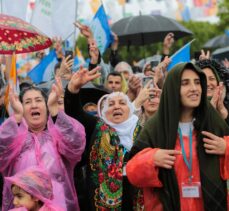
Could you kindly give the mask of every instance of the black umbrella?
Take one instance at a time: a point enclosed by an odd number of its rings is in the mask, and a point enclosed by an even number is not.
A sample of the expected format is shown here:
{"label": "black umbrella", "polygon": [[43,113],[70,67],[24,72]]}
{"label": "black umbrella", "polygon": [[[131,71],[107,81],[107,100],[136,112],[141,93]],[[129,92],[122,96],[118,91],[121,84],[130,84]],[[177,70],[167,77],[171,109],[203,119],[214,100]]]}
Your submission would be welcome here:
{"label": "black umbrella", "polygon": [[225,34],[224,35],[220,35],[213,38],[208,41],[204,44],[204,48],[213,48],[222,47],[229,46],[229,36]]}
{"label": "black umbrella", "polygon": [[224,60],[225,58],[229,59],[229,45],[228,47],[220,48],[216,50],[212,53],[212,57],[219,60]]}
{"label": "black umbrella", "polygon": [[138,15],[140,16],[135,16],[124,18],[120,20],[113,24],[112,29],[118,36],[120,45],[142,45],[154,43],[158,42],[163,41],[165,36],[170,32],[174,33],[176,39],[189,35],[192,35],[192,32],[190,31],[173,19],[158,15]]}

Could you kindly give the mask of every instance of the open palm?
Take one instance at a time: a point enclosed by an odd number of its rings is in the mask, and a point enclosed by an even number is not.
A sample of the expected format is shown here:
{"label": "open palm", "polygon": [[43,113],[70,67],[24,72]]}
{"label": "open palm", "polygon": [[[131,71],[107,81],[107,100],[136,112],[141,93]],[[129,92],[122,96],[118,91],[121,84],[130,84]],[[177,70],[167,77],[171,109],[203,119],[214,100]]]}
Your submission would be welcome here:
{"label": "open palm", "polygon": [[90,71],[88,69],[84,68],[81,67],[80,70],[75,73],[72,77],[69,83],[68,87],[69,91],[73,93],[77,93],[82,86],[86,84],[86,83],[95,79],[99,77],[100,77],[101,73],[97,71],[101,68],[99,67],[97,67]]}

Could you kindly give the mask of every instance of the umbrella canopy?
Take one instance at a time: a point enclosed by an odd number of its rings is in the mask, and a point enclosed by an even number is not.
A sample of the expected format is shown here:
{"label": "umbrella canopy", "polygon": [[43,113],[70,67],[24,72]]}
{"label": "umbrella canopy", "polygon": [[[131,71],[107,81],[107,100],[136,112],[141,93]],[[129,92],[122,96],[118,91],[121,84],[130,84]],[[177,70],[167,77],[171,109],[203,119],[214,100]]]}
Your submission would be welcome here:
{"label": "umbrella canopy", "polygon": [[30,24],[20,19],[15,17],[2,14],[0,14],[0,54],[13,54],[14,52],[17,53],[15,54],[32,52],[41,50],[49,47],[52,43],[51,39],[42,33],[36,28]]}
{"label": "umbrella canopy", "polygon": [[220,48],[216,50],[212,53],[212,57],[219,60],[224,60],[225,58],[229,59],[229,45],[228,47],[222,48]]}
{"label": "umbrella canopy", "polygon": [[220,35],[213,38],[206,42],[204,45],[205,48],[213,48],[222,47],[229,46],[229,36],[225,34],[224,35]]}
{"label": "umbrella canopy", "polygon": [[163,41],[164,37],[170,32],[174,33],[176,39],[189,35],[192,35],[192,32],[180,24],[175,20],[163,16],[157,15],[138,15],[140,16],[135,16],[124,18],[120,20],[113,24],[112,29],[118,36],[120,45],[142,45],[154,43],[158,42]]}
{"label": "umbrella canopy", "polygon": [[142,69],[145,64],[152,61],[156,61],[160,62],[162,57],[161,55],[155,55],[153,56],[141,59],[142,60],[138,61],[135,65],[141,68]]}

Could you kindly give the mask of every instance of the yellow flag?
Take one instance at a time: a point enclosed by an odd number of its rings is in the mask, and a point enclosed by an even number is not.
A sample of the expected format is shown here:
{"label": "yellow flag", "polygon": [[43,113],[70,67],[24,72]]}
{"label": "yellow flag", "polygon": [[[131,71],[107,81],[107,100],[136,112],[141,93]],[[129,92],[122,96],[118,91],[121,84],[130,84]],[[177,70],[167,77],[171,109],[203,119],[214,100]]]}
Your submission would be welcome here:
{"label": "yellow flag", "polygon": [[16,91],[17,89],[17,80],[16,63],[16,57],[15,52],[12,56],[11,69],[10,71],[8,84],[6,90],[4,102],[5,102],[5,106],[9,114],[11,113],[11,110],[9,104],[9,95],[10,87]]}
{"label": "yellow flag", "polygon": [[119,4],[123,6],[126,2],[126,0],[118,0]]}
{"label": "yellow flag", "polygon": [[94,14],[95,14],[100,6],[101,5],[100,0],[90,0],[90,5]]}

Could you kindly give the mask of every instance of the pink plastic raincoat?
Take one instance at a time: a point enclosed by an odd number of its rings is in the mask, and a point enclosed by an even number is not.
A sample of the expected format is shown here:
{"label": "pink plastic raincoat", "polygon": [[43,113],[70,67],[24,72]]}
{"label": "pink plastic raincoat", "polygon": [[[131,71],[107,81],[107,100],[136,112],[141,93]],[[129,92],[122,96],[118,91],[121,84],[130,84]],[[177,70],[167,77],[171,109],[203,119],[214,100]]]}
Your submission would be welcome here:
{"label": "pink plastic raincoat", "polygon": [[[65,210],[71,211],[75,211],[79,210],[78,202],[73,180],[73,169],[76,163],[80,161],[83,152],[85,147],[85,134],[84,127],[77,121],[68,116],[63,111],[59,111],[55,124],[50,116],[47,123],[47,128],[43,131],[37,134],[32,133],[28,130],[28,126],[23,119],[19,126],[13,116],[6,120],[0,128],[0,172],[2,172],[3,176],[12,176],[21,171],[31,166],[39,166],[47,170],[51,176],[54,196],[53,202]],[[12,201],[13,197],[11,191],[11,187],[5,183],[3,191],[3,202],[2,211],[6,211],[12,208]]]}
{"label": "pink plastic raincoat", "polygon": [[[5,180],[7,183],[16,185],[28,193],[32,196],[35,197],[45,204],[39,209],[39,211],[43,210],[44,211],[63,211],[63,209],[57,206],[52,202],[53,196],[53,189],[51,179],[48,173],[43,169],[36,167],[31,167],[18,173],[11,177],[5,177]],[[17,208],[10,210],[13,211],[20,211],[27,210],[26,208],[22,207],[18,208]]]}

